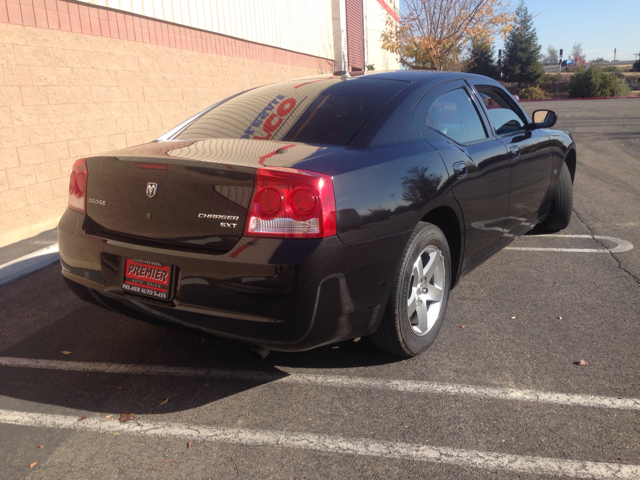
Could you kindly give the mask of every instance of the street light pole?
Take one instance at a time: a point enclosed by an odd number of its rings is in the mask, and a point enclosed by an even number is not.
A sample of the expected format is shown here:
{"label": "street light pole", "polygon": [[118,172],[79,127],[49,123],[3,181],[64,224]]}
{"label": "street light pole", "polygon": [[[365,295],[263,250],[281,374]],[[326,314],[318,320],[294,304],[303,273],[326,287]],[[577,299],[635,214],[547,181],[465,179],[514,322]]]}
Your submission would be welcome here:
{"label": "street light pole", "polygon": [[556,98],[559,98],[559,81],[561,78],[562,67],[562,63],[563,49],[560,49],[559,52],[559,77],[556,83]]}
{"label": "street light pole", "polygon": [[559,73],[563,72],[562,71],[562,65],[563,49],[560,49],[559,52]]}

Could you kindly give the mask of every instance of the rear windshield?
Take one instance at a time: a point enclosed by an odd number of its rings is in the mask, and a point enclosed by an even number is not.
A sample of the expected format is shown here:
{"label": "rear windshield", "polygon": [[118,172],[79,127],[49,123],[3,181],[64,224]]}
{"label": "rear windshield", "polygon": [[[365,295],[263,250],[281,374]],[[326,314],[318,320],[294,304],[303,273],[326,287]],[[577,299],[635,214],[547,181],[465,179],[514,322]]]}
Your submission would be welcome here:
{"label": "rear windshield", "polygon": [[305,81],[284,82],[255,89],[234,97],[205,113],[176,135],[175,139],[194,140],[217,138],[238,138],[262,140],[276,140],[336,145],[347,145],[381,107],[408,83],[399,81],[378,79],[363,79],[324,78]]}

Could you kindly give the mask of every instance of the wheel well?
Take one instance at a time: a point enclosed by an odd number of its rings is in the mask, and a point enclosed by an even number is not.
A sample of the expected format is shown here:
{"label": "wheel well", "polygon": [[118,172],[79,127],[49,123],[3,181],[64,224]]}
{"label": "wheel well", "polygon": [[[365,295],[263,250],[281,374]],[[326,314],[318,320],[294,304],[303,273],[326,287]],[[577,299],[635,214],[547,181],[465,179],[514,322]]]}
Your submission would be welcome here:
{"label": "wheel well", "polygon": [[576,167],[576,153],[574,149],[570,150],[565,158],[565,162],[570,172],[571,176],[572,183],[574,183]]}
{"label": "wheel well", "polygon": [[424,216],[421,220],[435,225],[442,230],[447,240],[450,249],[452,266],[451,285],[452,289],[455,283],[461,258],[461,234],[458,217],[450,207],[438,207]]}

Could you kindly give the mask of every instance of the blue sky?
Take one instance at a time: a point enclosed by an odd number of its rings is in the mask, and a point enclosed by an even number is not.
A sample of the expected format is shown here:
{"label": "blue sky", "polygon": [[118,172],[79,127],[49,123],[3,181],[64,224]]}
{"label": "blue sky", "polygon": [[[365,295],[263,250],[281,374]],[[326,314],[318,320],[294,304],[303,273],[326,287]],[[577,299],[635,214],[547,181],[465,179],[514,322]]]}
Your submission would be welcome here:
{"label": "blue sky", "polygon": [[[634,53],[640,53],[640,1],[633,0],[525,0],[528,10],[534,17],[534,23],[543,54],[546,54],[548,44],[564,51],[564,59],[568,57],[575,43],[581,43],[587,60],[593,60],[599,57],[613,61],[614,48],[618,48],[616,58],[620,60],[634,60]],[[498,37],[495,41],[496,50],[503,47],[503,40]],[[505,0],[505,4],[510,1],[513,9],[519,4],[519,0]],[[401,10],[403,1],[400,0]]]}
{"label": "blue sky", "polygon": [[[563,48],[565,60],[570,53],[574,43],[581,43],[587,60],[592,60],[599,57],[613,61],[614,48],[617,48],[617,60],[634,60],[634,53],[640,52],[640,2],[636,0],[611,0],[607,1],[597,0],[525,0],[528,10],[534,17],[534,23],[543,54],[546,54],[548,44],[558,49]],[[502,39],[498,38],[496,42],[496,49],[502,47]],[[512,7],[518,6],[519,1],[512,1]]]}

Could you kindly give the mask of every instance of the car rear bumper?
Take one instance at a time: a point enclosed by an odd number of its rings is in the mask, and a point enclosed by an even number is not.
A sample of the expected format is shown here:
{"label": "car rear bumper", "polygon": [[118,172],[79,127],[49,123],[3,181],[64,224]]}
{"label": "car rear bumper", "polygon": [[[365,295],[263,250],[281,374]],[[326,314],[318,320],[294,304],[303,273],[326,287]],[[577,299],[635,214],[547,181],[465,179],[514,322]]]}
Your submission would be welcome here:
{"label": "car rear bumper", "polygon": [[[190,327],[216,335],[243,340],[271,349],[288,351],[305,350],[321,345],[368,334],[375,330],[384,311],[397,265],[410,232],[403,234],[346,246],[336,237],[321,239],[280,239],[243,237],[233,249],[223,254],[213,254],[175,249],[148,247],[137,241],[131,243],[106,239],[86,234],[82,230],[84,215],[67,209],[58,226],[62,272],[75,292],[82,298],[135,318]],[[127,257],[173,266],[176,272],[170,301],[161,301],[141,297],[123,290],[123,269]]]}

